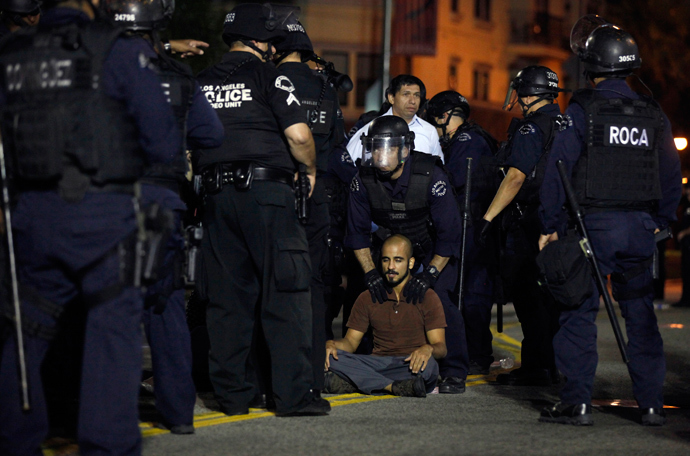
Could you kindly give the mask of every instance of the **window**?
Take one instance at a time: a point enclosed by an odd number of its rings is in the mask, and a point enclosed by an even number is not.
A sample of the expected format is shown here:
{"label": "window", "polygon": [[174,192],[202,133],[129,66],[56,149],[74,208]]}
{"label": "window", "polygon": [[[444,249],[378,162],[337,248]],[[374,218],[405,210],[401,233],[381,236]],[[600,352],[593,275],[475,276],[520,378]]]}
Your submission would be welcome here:
{"label": "window", "polygon": [[[334,64],[334,67],[336,71],[342,74],[349,74],[349,56],[347,52],[329,51],[325,51],[320,55],[323,59]],[[340,107],[347,106],[348,97],[348,93],[342,90],[337,90]]]}
{"label": "window", "polygon": [[473,99],[487,101],[489,92],[489,76],[490,70],[486,67],[479,67],[474,70],[473,75],[474,80],[473,83]]}
{"label": "window", "polygon": [[357,53],[357,60],[356,85],[356,107],[364,107],[365,105],[367,91],[374,85],[379,77],[382,66],[382,59],[380,54],[362,53]]}
{"label": "window", "polygon": [[475,18],[481,20],[489,22],[491,19],[491,0],[475,0]]}
{"label": "window", "polygon": [[460,0],[451,0],[450,4],[452,13],[458,13],[459,11],[459,6]]}
{"label": "window", "polygon": [[449,89],[458,91],[458,77],[459,72],[458,68],[460,63],[460,59],[456,57],[451,57],[449,64],[448,71],[448,85]]}

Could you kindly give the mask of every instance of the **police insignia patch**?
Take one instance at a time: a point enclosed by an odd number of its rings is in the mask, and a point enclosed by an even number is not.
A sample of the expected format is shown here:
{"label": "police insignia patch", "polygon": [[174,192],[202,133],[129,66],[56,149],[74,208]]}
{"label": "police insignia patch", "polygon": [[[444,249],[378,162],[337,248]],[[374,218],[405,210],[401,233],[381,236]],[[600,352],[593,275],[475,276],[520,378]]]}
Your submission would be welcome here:
{"label": "police insignia patch", "polygon": [[461,133],[458,137],[458,141],[463,142],[468,141],[472,139],[470,134],[468,133]]}
{"label": "police insignia patch", "polygon": [[355,193],[359,191],[359,182],[355,176],[351,182],[350,188],[351,192]]}
{"label": "police insignia patch", "polygon": [[342,152],[341,157],[341,162],[350,164],[354,164],[348,151],[346,150]]}
{"label": "police insignia patch", "polygon": [[139,63],[139,64],[142,69],[147,67],[148,66],[150,62],[148,57],[142,53],[140,53],[138,57]]}
{"label": "police insignia patch", "polygon": [[295,88],[293,84],[289,78],[281,75],[275,81],[275,87],[276,87],[289,93],[287,100],[287,104],[290,105],[295,101],[298,105],[302,105],[301,104],[294,94]]}
{"label": "police insignia patch", "polygon": [[523,125],[519,130],[519,132],[523,135],[533,134],[536,131],[533,125],[528,123],[528,124]]}
{"label": "police insignia patch", "polygon": [[433,196],[437,197],[441,197],[445,195],[447,191],[447,185],[445,181],[440,180],[435,183],[432,187],[432,191],[431,192]]}

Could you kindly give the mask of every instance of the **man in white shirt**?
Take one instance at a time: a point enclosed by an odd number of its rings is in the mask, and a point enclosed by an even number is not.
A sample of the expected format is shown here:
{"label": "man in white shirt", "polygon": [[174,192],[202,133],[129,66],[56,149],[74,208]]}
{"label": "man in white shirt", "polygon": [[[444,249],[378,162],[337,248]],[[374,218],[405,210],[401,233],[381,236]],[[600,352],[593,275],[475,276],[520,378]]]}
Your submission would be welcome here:
{"label": "man in white shirt", "polygon": [[[426,91],[424,84],[419,78],[411,75],[401,74],[392,79],[386,91],[386,98],[391,107],[384,115],[393,115],[403,118],[408,124],[410,130],[415,133],[414,144],[414,150],[438,156],[443,160],[443,156],[436,128],[416,115],[422,101],[425,97]],[[349,141],[347,148],[353,162],[362,157],[362,150],[361,135],[368,133],[369,123],[356,133]]]}

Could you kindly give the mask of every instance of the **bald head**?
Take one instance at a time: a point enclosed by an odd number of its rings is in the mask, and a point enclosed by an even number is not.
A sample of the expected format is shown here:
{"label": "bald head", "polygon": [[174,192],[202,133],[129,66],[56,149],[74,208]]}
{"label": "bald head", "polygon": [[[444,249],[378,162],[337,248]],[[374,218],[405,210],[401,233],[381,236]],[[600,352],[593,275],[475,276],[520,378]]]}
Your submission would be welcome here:
{"label": "bald head", "polygon": [[383,245],[382,250],[386,248],[387,245],[391,244],[403,247],[403,252],[405,252],[408,259],[413,256],[413,248],[410,240],[406,237],[402,235],[398,234],[394,234],[389,237],[384,241]]}

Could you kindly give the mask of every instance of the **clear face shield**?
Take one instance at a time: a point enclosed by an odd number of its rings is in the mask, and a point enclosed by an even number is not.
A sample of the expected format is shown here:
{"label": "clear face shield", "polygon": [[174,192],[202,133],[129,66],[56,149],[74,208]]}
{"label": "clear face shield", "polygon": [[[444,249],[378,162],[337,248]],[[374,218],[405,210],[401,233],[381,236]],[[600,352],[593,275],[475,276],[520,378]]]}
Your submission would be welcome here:
{"label": "clear face shield", "polygon": [[507,92],[505,100],[503,106],[503,110],[508,111],[512,110],[512,109],[518,101],[519,99],[517,92],[517,88],[514,79],[510,84]]}
{"label": "clear face shield", "polygon": [[410,149],[410,145],[408,141],[405,137],[370,137],[362,136],[363,150],[363,156],[362,165],[375,168],[385,173],[393,173],[409,157]]}
{"label": "clear face shield", "polygon": [[570,46],[573,53],[579,57],[584,54],[586,42],[589,37],[594,30],[603,25],[609,24],[605,19],[598,15],[594,14],[590,14],[582,17],[577,21],[571,30],[570,41]]}

